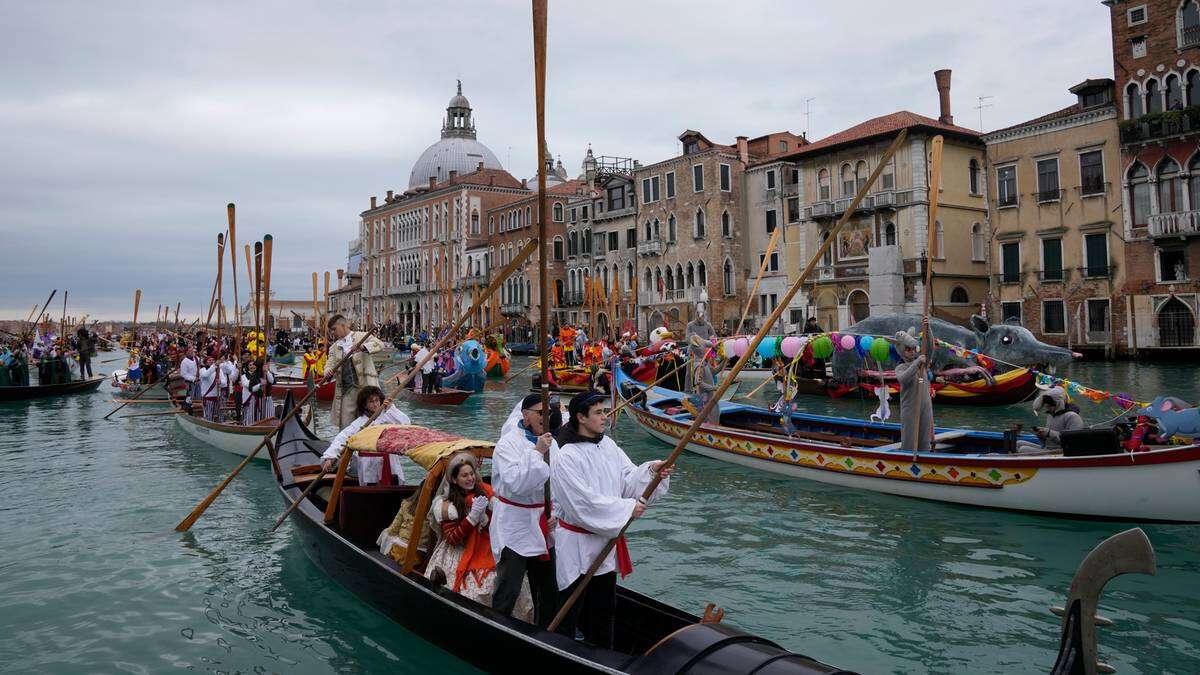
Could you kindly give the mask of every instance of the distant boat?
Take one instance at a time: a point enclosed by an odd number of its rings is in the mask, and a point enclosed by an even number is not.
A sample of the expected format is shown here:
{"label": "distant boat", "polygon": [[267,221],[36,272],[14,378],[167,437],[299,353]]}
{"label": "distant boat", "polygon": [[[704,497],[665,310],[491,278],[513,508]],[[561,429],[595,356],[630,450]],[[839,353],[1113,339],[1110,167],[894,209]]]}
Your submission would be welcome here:
{"label": "distant boat", "polygon": [[22,386],[8,386],[0,387],[0,402],[27,400],[79,393],[94,392],[109,378],[103,376],[93,378],[64,383]]}
{"label": "distant boat", "polygon": [[476,392],[468,390],[464,390],[448,388],[435,393],[427,393],[413,389],[404,389],[401,395],[417,403],[433,405],[460,405]]}

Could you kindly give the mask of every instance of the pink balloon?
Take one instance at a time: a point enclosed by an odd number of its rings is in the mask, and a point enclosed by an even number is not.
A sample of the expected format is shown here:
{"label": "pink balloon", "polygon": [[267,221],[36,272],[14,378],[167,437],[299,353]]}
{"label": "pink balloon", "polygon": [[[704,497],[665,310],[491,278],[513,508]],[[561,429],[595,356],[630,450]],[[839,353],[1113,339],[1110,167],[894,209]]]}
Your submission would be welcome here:
{"label": "pink balloon", "polygon": [[840,343],[843,351],[850,351],[854,349],[856,344],[854,336],[850,335],[842,335]]}
{"label": "pink balloon", "polygon": [[783,339],[780,346],[780,349],[784,357],[791,359],[795,357],[802,349],[803,343],[799,337],[795,336],[788,336]]}
{"label": "pink balloon", "polygon": [[749,350],[749,346],[750,342],[748,338],[737,338],[738,349],[738,353],[739,357],[744,357]]}

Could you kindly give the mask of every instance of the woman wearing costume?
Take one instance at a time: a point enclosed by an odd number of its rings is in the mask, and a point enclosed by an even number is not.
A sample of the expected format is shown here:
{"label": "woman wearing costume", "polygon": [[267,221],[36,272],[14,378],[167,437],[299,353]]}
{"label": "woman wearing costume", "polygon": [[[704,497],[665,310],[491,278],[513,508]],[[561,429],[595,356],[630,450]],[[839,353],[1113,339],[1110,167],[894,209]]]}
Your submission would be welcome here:
{"label": "woman wearing costume", "polygon": [[[928,452],[932,449],[933,429],[932,404],[926,355],[919,353],[919,344],[911,330],[896,332],[896,346],[902,361],[895,368],[896,376],[900,386],[901,431],[901,450],[916,452],[920,451]],[[927,323],[924,330],[928,330]]]}

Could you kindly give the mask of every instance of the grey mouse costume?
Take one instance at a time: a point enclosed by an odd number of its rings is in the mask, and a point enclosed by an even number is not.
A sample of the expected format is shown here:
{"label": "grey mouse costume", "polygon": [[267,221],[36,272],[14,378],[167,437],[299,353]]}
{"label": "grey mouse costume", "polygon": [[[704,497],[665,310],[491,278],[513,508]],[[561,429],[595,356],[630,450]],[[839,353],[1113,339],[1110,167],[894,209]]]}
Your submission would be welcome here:
{"label": "grey mouse costume", "polygon": [[[900,387],[901,450],[929,452],[932,448],[933,430],[932,403],[927,369],[923,367],[926,362],[926,355],[919,355],[911,360],[904,360],[896,366],[895,371]],[[897,350],[903,355],[906,347],[920,349],[917,340],[910,332],[901,331],[896,333]]]}
{"label": "grey mouse costume", "polygon": [[1043,412],[1043,406],[1047,403],[1051,403],[1052,407],[1047,413],[1046,433],[1043,445],[1026,441],[1018,441],[1017,452],[1038,452],[1062,450],[1060,432],[1082,429],[1086,426],[1076,406],[1067,402],[1066,391],[1060,387],[1055,387],[1039,393],[1032,404],[1035,413]]}

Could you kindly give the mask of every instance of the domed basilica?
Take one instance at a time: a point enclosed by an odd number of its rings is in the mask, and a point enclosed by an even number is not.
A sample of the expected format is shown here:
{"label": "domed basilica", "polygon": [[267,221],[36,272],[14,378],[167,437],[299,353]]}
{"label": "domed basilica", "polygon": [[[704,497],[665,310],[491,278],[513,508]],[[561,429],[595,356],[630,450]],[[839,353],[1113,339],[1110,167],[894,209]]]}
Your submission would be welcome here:
{"label": "domed basilica", "polygon": [[451,170],[463,175],[476,170],[482,161],[484,168],[503,169],[495,154],[476,138],[476,130],[469,101],[462,93],[461,81],[459,81],[456,95],[449,102],[441,133],[441,139],[426,149],[415,163],[410,174],[409,189],[427,185],[431,177],[437,182],[448,180]]}

